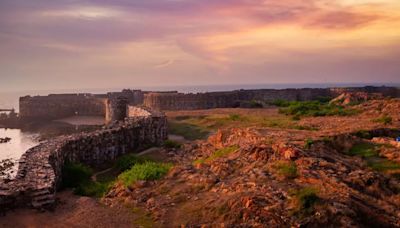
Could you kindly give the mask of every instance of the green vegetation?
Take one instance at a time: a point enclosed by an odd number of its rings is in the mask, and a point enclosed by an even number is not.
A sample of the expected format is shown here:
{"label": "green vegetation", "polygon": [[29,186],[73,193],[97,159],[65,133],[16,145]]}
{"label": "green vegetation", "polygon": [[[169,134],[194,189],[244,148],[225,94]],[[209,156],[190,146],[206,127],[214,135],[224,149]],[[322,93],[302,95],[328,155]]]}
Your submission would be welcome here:
{"label": "green vegetation", "polygon": [[194,164],[199,164],[211,162],[216,159],[222,157],[223,157],[238,150],[239,148],[238,146],[234,145],[235,146],[231,146],[220,149],[216,151],[211,155],[207,158],[197,159],[199,160],[194,161]]}
{"label": "green vegetation", "polygon": [[392,117],[386,115],[379,118],[375,119],[373,119],[373,122],[377,123],[381,123],[385,125],[393,124],[392,123],[393,120]]}
{"label": "green vegetation", "polygon": [[140,157],[134,154],[128,154],[119,158],[116,162],[114,166],[114,168],[118,170],[118,172],[122,172],[129,169],[134,165],[137,164],[141,164],[147,161],[149,161],[150,160],[144,157]]}
{"label": "green vegetation", "polygon": [[380,147],[387,147],[387,145],[376,145],[369,143],[360,143],[353,146],[348,153],[349,155],[354,156],[359,156],[365,159],[369,167],[374,170],[380,172],[393,171],[400,170],[400,163],[394,162],[389,160],[385,158],[379,157],[379,153],[378,151]]}
{"label": "green vegetation", "polygon": [[174,149],[178,149],[182,147],[182,144],[178,142],[171,140],[168,140],[164,141],[164,147],[167,148]]}
{"label": "green vegetation", "polygon": [[136,164],[131,167],[132,168],[128,170],[119,175],[118,178],[125,186],[129,186],[139,180],[155,180],[159,179],[163,176],[172,168],[172,164],[166,163],[159,163],[147,161],[145,162],[140,164]]}
{"label": "green vegetation", "polygon": [[276,163],[272,165],[272,168],[280,175],[284,177],[289,179],[293,179],[297,177],[298,175],[297,166],[295,162],[291,161],[277,161]]}
{"label": "green vegetation", "polygon": [[306,149],[310,149],[311,147],[314,143],[315,142],[311,139],[307,139],[305,142],[304,147]]}
{"label": "green vegetation", "polygon": [[113,181],[108,181],[100,182],[91,180],[91,175],[92,177],[93,172],[90,168],[81,164],[71,163],[67,163],[63,169],[63,177],[62,188],[73,188],[75,194],[84,196],[88,196],[101,197],[107,192]]}
{"label": "green vegetation", "polygon": [[210,132],[206,129],[200,127],[193,124],[183,122],[169,121],[169,131],[171,134],[180,135],[184,137],[185,139],[190,140],[204,139],[208,136]]}
{"label": "green vegetation", "polygon": [[312,187],[305,187],[303,188],[289,191],[289,193],[293,198],[293,202],[295,206],[294,210],[290,212],[295,216],[304,217],[308,216],[311,214],[315,211],[315,206],[322,201],[318,195],[318,191],[316,188]]}
{"label": "green vegetation", "polygon": [[297,116],[297,117],[304,116],[344,116],[353,115],[357,113],[357,111],[353,109],[345,108],[342,106],[334,104],[325,103],[318,101],[305,101],[303,102],[295,101],[293,102],[279,102],[279,107],[284,107],[279,110],[282,114]]}
{"label": "green vegetation", "polygon": [[376,147],[374,144],[366,143],[360,143],[355,145],[349,150],[348,154],[352,156],[360,156],[364,158],[367,158],[376,157],[379,155],[377,151]]}

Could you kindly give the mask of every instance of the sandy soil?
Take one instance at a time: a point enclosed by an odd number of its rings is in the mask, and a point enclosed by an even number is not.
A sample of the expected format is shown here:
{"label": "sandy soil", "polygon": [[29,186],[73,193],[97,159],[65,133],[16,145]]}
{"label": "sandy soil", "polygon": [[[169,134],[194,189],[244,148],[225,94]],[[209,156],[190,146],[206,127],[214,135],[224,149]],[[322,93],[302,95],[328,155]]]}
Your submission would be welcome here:
{"label": "sandy soil", "polygon": [[35,210],[25,209],[19,209],[8,214],[4,217],[0,217],[0,227],[15,228],[68,228],[72,227],[81,228],[98,227],[96,228],[107,227],[135,227],[134,224],[135,214],[130,211],[129,209],[122,206],[118,208],[111,208],[104,205],[92,198],[75,196],[69,191],[59,192],[58,195],[60,202],[54,212],[39,212]]}

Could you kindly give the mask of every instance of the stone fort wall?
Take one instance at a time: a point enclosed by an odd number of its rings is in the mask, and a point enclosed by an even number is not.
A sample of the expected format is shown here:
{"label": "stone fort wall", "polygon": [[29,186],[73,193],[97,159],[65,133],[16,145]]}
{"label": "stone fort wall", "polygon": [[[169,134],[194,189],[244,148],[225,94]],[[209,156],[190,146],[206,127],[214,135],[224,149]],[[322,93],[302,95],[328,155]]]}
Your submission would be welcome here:
{"label": "stone fort wall", "polygon": [[164,114],[152,112],[138,108],[132,108],[132,112],[135,116],[130,116],[124,121],[120,122],[105,129],[89,133],[84,133],[68,136],[63,136],[43,143],[27,151],[21,158],[19,162],[19,167],[16,178],[8,182],[0,182],[0,213],[15,207],[31,207],[41,209],[55,206],[55,193],[61,181],[62,175],[62,168],[66,162],[77,162],[92,166],[98,166],[113,160],[122,155],[131,152],[139,151],[149,145],[161,145],[167,138],[167,121]]}
{"label": "stone fort wall", "polygon": [[144,106],[149,107],[155,110],[194,110],[199,109],[226,108],[239,107],[243,103],[253,101],[262,101],[266,102],[280,99],[292,101],[301,101],[314,100],[323,97],[333,98],[345,92],[356,92],[379,93],[383,94],[385,96],[396,97],[400,97],[400,90],[393,87],[360,87],[358,88],[326,88],[284,89],[279,90],[273,89],[245,90],[241,90],[226,92],[194,93],[189,93],[187,94],[174,92],[166,93],[147,93],[144,97]]}

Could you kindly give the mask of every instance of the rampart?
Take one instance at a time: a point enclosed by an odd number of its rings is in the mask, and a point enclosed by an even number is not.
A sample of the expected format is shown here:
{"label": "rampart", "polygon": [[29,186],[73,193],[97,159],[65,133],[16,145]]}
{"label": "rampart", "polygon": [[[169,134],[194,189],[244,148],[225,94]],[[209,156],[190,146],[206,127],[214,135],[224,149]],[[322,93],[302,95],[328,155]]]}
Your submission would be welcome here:
{"label": "rampart", "polygon": [[400,97],[400,90],[393,87],[359,87],[357,88],[315,88],[293,89],[283,89],[279,90],[273,89],[245,90],[240,90],[225,92],[195,93],[191,93],[187,94],[174,92],[166,93],[148,93],[144,95],[144,105],[155,110],[193,110],[200,109],[223,108],[241,107],[245,102],[258,101],[268,102],[280,99],[292,101],[302,101],[313,100],[324,97],[333,98],[345,92],[356,92],[379,93],[385,96],[396,97]]}
{"label": "rampart", "polygon": [[129,107],[130,113],[127,119],[107,128],[93,132],[60,137],[43,143],[30,149],[21,157],[16,178],[7,182],[0,182],[0,212],[4,212],[15,207],[31,207],[41,209],[52,207],[55,205],[55,193],[61,182],[62,174],[62,168],[66,162],[77,162],[96,167],[110,161],[114,160],[118,157],[129,152],[135,152],[149,145],[160,145],[167,137],[167,121],[165,115],[161,113],[152,112],[146,109]]}

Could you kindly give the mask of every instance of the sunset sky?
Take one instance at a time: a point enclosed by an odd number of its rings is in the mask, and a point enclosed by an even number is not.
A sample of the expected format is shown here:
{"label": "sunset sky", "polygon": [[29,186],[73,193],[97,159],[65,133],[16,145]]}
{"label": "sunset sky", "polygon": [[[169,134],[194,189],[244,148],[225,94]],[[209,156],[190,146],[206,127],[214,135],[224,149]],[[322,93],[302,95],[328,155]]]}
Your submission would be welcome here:
{"label": "sunset sky", "polygon": [[378,82],[387,83],[400,83],[400,0],[84,0],[0,0],[0,90],[50,89],[100,88],[184,85],[286,83],[298,83],[357,82],[366,83]]}

